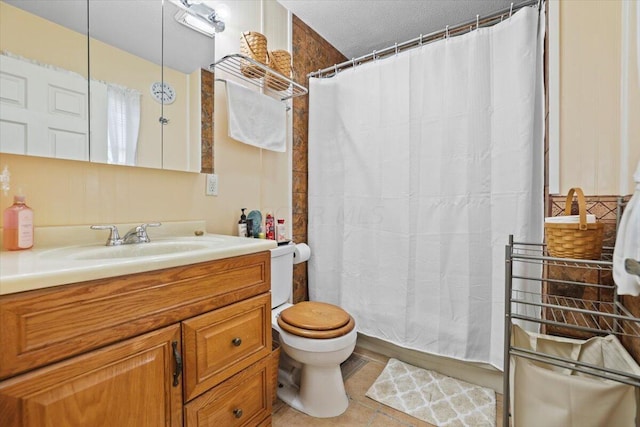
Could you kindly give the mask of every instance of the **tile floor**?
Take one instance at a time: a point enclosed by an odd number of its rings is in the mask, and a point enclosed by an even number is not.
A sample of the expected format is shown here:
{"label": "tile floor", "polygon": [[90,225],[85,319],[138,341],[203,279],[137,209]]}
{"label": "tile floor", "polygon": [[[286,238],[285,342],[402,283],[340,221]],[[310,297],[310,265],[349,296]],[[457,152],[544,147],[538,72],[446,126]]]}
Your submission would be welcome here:
{"label": "tile floor", "polygon": [[[415,418],[386,406],[366,397],[365,393],[382,371],[388,361],[387,357],[357,347],[354,352],[366,359],[366,363],[346,380],[345,387],[350,400],[349,407],[346,412],[337,417],[323,419],[311,417],[288,406],[279,400],[273,407],[272,416],[272,427],[312,427],[316,426],[347,427],[433,427],[433,425]],[[496,414],[497,427],[502,427],[502,395],[496,394],[497,403]]]}

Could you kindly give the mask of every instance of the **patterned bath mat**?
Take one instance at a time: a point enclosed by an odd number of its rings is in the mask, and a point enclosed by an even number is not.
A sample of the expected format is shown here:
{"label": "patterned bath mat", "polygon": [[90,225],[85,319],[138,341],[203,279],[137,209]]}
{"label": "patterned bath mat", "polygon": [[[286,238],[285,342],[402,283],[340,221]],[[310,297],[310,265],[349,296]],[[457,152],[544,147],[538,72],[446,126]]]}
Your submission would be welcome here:
{"label": "patterned bath mat", "polygon": [[391,358],[381,374],[367,392],[366,396],[386,405],[422,420],[440,427],[467,426],[477,427],[481,426],[492,427],[496,425],[495,413],[496,409],[496,398],[493,390],[448,377],[436,372],[415,367]]}

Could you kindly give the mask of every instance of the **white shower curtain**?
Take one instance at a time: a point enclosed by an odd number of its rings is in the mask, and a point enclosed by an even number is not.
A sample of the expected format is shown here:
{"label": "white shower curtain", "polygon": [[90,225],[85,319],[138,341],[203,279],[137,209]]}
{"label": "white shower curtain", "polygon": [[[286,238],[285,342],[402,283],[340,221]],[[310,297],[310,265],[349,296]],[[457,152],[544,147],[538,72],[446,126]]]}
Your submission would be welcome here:
{"label": "white shower curtain", "polygon": [[114,84],[107,83],[107,159],[109,164],[136,165],[137,159],[137,148],[140,124],[141,106],[141,95],[138,91]]}
{"label": "white shower curtain", "polygon": [[543,206],[542,37],[536,8],[523,8],[503,23],[401,53],[395,56],[352,68],[330,78],[310,80],[309,159],[309,210],[308,239],[313,254],[309,263],[309,299],[338,304],[355,316],[359,332],[409,348],[465,360],[487,362],[501,368],[503,355],[504,281],[504,248],[511,233],[520,241],[542,241]]}

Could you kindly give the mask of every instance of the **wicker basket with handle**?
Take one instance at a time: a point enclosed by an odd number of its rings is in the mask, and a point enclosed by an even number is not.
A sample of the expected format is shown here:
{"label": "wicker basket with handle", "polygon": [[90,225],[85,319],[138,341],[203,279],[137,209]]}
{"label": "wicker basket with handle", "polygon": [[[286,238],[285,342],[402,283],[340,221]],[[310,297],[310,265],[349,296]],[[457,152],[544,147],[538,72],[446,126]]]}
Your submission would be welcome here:
{"label": "wicker basket with handle", "polygon": [[[267,40],[265,36],[260,33],[251,31],[243,32],[240,38],[240,53],[262,64],[267,64]],[[264,77],[265,73],[264,69],[250,63],[249,61],[243,60],[241,63],[241,71],[243,75],[249,78],[260,78]]]}
{"label": "wicker basket with handle", "polygon": [[[286,77],[290,78],[292,73],[291,62],[291,54],[285,50],[268,51],[268,64],[270,68]],[[287,80],[283,79],[272,73],[268,73],[265,80],[267,86],[271,89],[278,91],[283,91],[289,88],[290,84]]]}
{"label": "wicker basket with handle", "polygon": [[574,193],[577,197],[579,210],[579,223],[545,223],[545,238],[548,252],[551,256],[563,258],[584,259],[600,259],[601,255],[603,238],[603,224],[598,222],[592,223],[587,223],[586,214],[586,203],[583,191],[579,188],[571,188],[568,193],[566,198],[565,215],[571,215],[571,209]]}

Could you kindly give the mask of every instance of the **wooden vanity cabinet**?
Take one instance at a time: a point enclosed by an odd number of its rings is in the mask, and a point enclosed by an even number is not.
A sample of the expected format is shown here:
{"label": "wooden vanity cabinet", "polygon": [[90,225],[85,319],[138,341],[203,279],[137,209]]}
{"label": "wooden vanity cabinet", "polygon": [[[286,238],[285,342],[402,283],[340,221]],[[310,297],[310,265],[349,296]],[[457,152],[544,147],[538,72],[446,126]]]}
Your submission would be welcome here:
{"label": "wooden vanity cabinet", "polygon": [[0,396],[0,423],[3,427],[24,426],[254,426],[271,425],[271,386],[270,255],[269,251],[214,261],[9,295],[0,296]]}
{"label": "wooden vanity cabinet", "polygon": [[180,386],[171,386],[175,366],[171,343],[180,341],[180,325],[174,325],[62,362],[23,375],[3,382],[1,386],[0,409],[0,426],[11,426],[177,426],[182,426],[182,395]]}

